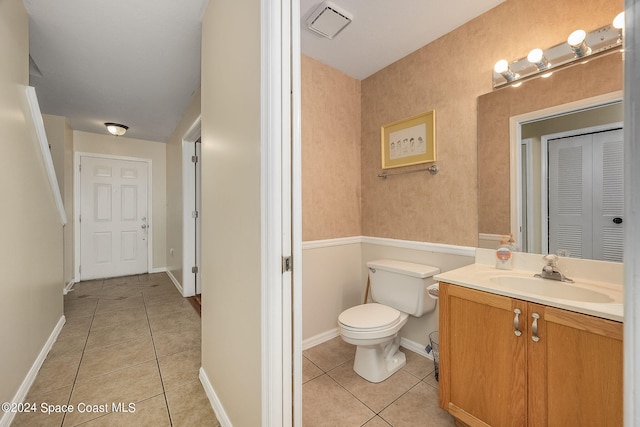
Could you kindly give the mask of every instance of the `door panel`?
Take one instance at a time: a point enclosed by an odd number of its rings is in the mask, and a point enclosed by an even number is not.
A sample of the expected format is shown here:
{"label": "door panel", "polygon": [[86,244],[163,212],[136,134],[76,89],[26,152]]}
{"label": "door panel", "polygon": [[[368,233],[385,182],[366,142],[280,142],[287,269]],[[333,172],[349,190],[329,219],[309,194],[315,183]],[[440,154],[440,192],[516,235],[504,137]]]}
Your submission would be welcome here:
{"label": "door panel", "polygon": [[80,255],[80,279],[84,280],[144,273],[148,271],[148,233],[147,220],[148,198],[148,166],[146,162],[85,156],[81,156],[80,186],[81,190]]}

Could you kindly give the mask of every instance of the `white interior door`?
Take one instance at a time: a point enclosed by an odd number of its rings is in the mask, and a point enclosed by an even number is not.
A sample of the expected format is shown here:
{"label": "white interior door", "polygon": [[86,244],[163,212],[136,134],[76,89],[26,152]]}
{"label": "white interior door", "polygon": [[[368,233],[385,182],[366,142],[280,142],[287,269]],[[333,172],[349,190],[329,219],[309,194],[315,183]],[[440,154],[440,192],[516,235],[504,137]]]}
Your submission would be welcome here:
{"label": "white interior door", "polygon": [[148,219],[148,165],[145,161],[122,160],[103,157],[80,156],[80,191],[81,195],[80,212],[80,279],[84,280],[138,274],[148,272],[148,237],[150,221]]}
{"label": "white interior door", "polygon": [[571,257],[622,262],[624,232],[623,217],[624,207],[623,168],[623,133],[622,128],[608,131],[549,140],[548,150],[549,166],[549,253],[555,253],[559,250],[568,250]]}
{"label": "white interior door", "polygon": [[581,258],[592,258],[591,243],[593,239],[592,232],[592,161],[593,157],[592,152],[591,135],[583,135],[573,137],[550,140],[548,145],[549,171],[549,253],[556,253],[558,249],[569,250],[572,257]]}
{"label": "white interior door", "polygon": [[594,259],[619,262],[623,262],[624,222],[624,185],[623,130],[619,129],[611,131],[593,134],[594,158],[594,211],[593,218],[594,240],[593,251]]}
{"label": "white interior door", "polygon": [[[197,213],[194,215],[194,256],[196,269],[194,274],[195,288],[195,294],[197,295],[201,294],[200,266],[201,252],[201,236],[200,238],[201,220],[200,216],[201,208],[201,162],[199,160],[193,163],[195,169],[194,174],[195,178],[194,187],[194,197],[195,201],[194,206],[194,211]],[[195,155],[197,159],[201,159],[201,139],[199,138],[194,144]]]}

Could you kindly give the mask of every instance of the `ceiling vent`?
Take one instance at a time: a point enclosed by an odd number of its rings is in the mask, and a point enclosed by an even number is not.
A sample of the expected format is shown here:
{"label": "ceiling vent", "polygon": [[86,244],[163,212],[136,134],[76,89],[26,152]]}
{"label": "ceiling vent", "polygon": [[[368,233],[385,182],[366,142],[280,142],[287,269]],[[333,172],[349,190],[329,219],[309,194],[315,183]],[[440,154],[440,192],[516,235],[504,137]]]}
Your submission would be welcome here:
{"label": "ceiling vent", "polygon": [[351,23],[353,18],[351,14],[345,11],[329,1],[325,1],[314,11],[306,21],[307,27],[311,30],[327,38],[332,39],[348,25]]}

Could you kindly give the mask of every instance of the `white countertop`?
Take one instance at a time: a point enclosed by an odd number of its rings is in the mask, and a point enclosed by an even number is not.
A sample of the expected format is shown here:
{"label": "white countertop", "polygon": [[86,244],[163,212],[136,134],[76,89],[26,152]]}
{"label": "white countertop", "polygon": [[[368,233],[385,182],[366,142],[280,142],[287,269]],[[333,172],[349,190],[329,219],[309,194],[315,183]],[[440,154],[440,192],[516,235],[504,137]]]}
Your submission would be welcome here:
{"label": "white countertop", "polygon": [[568,299],[553,298],[532,292],[520,291],[496,283],[492,278],[503,277],[513,277],[531,279],[535,273],[529,270],[501,270],[489,265],[476,263],[461,268],[438,274],[434,278],[439,281],[510,297],[559,308],[621,322],[623,321],[623,285],[614,283],[596,282],[572,277],[576,282],[572,284],[545,279],[535,279],[545,282],[549,282],[598,292],[606,295],[613,301],[603,303],[587,302]]}

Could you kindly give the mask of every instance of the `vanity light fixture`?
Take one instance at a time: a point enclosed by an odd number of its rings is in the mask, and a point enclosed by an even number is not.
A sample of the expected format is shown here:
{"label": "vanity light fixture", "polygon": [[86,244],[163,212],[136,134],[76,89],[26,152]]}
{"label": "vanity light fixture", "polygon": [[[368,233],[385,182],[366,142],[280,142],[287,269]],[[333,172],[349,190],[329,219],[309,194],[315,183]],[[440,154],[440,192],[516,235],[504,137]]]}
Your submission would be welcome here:
{"label": "vanity light fixture", "polygon": [[538,48],[535,48],[528,53],[527,59],[530,63],[534,64],[538,70],[544,70],[550,67],[551,65],[545,56],[543,50]]}
{"label": "vanity light fixture", "polygon": [[509,66],[508,61],[503,59],[496,62],[494,67],[494,71],[504,77],[508,83],[510,83],[519,78],[518,74],[513,72]]}
{"label": "vanity light fixture", "polygon": [[587,45],[586,40],[587,33],[583,30],[579,29],[571,33],[568,38],[567,42],[574,54],[575,58],[581,58],[592,53],[591,48]]}
{"label": "vanity light fixture", "polygon": [[125,125],[117,123],[109,122],[104,123],[109,133],[115,136],[121,136],[125,134],[129,127]]}
{"label": "vanity light fixture", "polygon": [[625,28],[625,12],[623,11],[616,16],[613,21],[613,27],[620,30]]}
{"label": "vanity light fixture", "polygon": [[619,53],[623,43],[624,11],[615,17],[613,24],[609,24],[591,31],[577,30],[571,33],[567,40],[554,46],[544,49],[536,48],[530,51],[526,57],[511,61],[503,59],[495,64],[493,72],[493,88],[497,89],[506,86],[516,86],[527,80],[539,77],[545,78],[551,76],[552,72],[561,68],[585,62],[595,55],[605,55]]}

